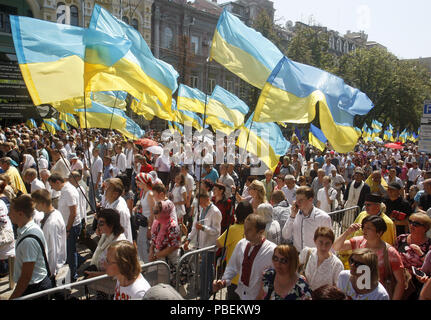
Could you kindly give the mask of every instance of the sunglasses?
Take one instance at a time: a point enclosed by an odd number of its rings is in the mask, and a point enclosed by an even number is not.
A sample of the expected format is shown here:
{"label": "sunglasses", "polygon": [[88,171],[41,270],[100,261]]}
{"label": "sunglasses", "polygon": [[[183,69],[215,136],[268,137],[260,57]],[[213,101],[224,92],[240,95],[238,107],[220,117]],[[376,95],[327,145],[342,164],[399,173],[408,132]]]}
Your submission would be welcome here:
{"label": "sunglasses", "polygon": [[415,227],[421,227],[419,226],[425,227],[424,225],[416,221],[409,220],[409,224],[410,224]]}
{"label": "sunglasses", "polygon": [[279,258],[278,256],[274,255],[273,254],[272,259],[274,262],[278,262],[282,264],[288,264],[288,259],[286,258]]}
{"label": "sunglasses", "polygon": [[352,266],[358,267],[364,263],[360,262],[359,262],[353,259],[354,258],[349,258],[349,264]]}

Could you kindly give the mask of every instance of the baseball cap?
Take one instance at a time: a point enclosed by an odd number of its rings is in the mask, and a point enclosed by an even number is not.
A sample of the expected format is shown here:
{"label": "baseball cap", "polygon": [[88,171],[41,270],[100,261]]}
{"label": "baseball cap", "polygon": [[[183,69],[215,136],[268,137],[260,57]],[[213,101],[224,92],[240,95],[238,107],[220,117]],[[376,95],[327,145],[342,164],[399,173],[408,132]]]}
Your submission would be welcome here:
{"label": "baseball cap", "polygon": [[394,181],[388,184],[388,188],[394,189],[401,190],[402,186],[397,182]]}
{"label": "baseball cap", "polygon": [[150,288],[145,294],[143,298],[143,300],[184,300],[184,298],[171,286],[167,284],[161,283],[158,284]]}

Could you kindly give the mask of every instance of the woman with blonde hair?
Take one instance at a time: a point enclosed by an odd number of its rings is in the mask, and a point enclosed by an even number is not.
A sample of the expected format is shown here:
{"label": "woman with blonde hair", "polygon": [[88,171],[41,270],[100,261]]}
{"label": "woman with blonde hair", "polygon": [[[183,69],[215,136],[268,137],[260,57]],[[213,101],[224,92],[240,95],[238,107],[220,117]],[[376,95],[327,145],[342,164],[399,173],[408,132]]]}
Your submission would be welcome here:
{"label": "woman with blonde hair", "polygon": [[133,244],[126,240],[122,240],[111,243],[108,249],[106,261],[106,273],[117,280],[116,282],[114,294],[114,300],[142,300],[146,292],[150,289],[150,285],[141,273],[141,269],[136,248]]}
{"label": "woman with blonde hair", "polygon": [[265,270],[263,275],[261,288],[256,300],[311,300],[311,291],[307,283],[297,272],[299,264],[298,253],[295,247],[291,245],[278,245],[274,250],[272,258],[273,266]]}
{"label": "woman with blonde hair", "polygon": [[248,199],[252,205],[255,214],[256,212],[257,214],[257,208],[260,204],[265,203],[267,202],[266,197],[266,191],[264,186],[262,182],[257,180],[254,180],[250,185],[248,188],[249,194],[250,194],[250,198]]}
{"label": "woman with blonde hair", "polygon": [[[379,281],[379,277],[378,258],[376,253],[372,249],[367,248],[354,249],[349,259],[350,270],[342,270],[338,278],[337,287],[354,300],[389,300],[389,296],[385,288]],[[368,272],[369,277],[366,277]]]}

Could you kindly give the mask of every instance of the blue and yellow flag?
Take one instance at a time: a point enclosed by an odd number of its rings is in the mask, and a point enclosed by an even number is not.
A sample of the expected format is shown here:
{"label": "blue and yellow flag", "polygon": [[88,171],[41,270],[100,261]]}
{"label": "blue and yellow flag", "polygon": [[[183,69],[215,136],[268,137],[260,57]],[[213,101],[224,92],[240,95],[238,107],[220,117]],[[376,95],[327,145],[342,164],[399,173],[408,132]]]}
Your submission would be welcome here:
{"label": "blue and yellow flag", "polygon": [[[84,96],[84,64],[90,68],[97,69],[109,68],[122,58],[131,46],[131,41],[117,37],[113,37],[98,31],[25,17],[11,15],[10,17],[13,40],[18,61],[23,77],[34,104],[39,105],[45,103],[57,102]],[[112,81],[112,77],[103,76],[104,83]]]}
{"label": "blue and yellow flag", "polygon": [[387,130],[389,132],[392,134],[393,134],[393,129],[394,129],[392,125],[390,124],[389,123]]}
{"label": "blue and yellow flag", "polygon": [[42,129],[43,129],[53,134],[55,134],[58,129],[58,131],[62,130],[60,126],[57,123],[56,119],[52,118],[46,118],[48,119],[43,119]]}
{"label": "blue and yellow flag", "polygon": [[210,125],[216,118],[220,118],[226,121],[233,123],[234,129],[244,124],[244,116],[249,112],[249,108],[246,103],[241,100],[236,96],[223,88],[217,85],[209,98],[206,113],[208,117],[207,121]]}
{"label": "blue and yellow flag", "polygon": [[326,147],[327,139],[321,130],[312,124],[310,123],[309,139],[309,143],[318,149],[323,152],[324,151]]}
{"label": "blue and yellow flag", "polygon": [[124,113],[121,109],[111,108],[107,107],[95,101],[91,101],[92,107],[86,110],[84,109],[76,109],[77,114],[78,112],[81,128],[98,128],[113,129],[120,130],[126,128],[126,120],[124,117]]}
{"label": "blue and yellow flag", "polygon": [[175,115],[170,111],[166,111],[162,104],[157,97],[149,94],[142,94],[142,96],[138,99],[134,97],[131,104],[131,108],[136,114],[141,115],[148,120],[152,120],[155,116],[159,118],[164,120],[171,121],[175,120]]}
{"label": "blue and yellow flag", "polygon": [[100,91],[98,92],[91,92],[91,100],[95,101],[104,105],[108,107],[114,107],[119,109],[126,110],[126,106],[127,104],[126,100],[127,96],[127,92],[123,91]]}
{"label": "blue and yellow flag", "polygon": [[33,118],[29,118],[26,122],[26,124],[30,129],[37,128],[37,124],[36,122]]}
{"label": "blue and yellow flag", "polygon": [[189,124],[196,129],[200,131],[203,129],[203,122],[201,118],[195,113],[191,111],[185,110],[179,110],[176,102],[173,98],[172,100],[172,107],[171,105],[172,111],[176,117],[176,122],[178,122],[184,124],[184,125],[188,123]]}
{"label": "blue and yellow flag", "polygon": [[344,153],[352,151],[359,137],[353,126],[354,115],[366,115],[373,105],[367,96],[359,90],[349,86],[340,78],[327,72],[314,67],[298,63],[283,56],[264,86],[256,107],[255,121],[266,122],[278,121],[296,123],[309,123],[314,119],[316,111],[316,104],[319,103],[319,109],[321,128],[328,140],[337,152]]}
{"label": "blue and yellow flag", "polygon": [[391,141],[392,135],[392,133],[387,130],[385,130],[383,135],[383,139],[387,141]]}
{"label": "blue and yellow flag", "polygon": [[121,111],[122,116],[126,119],[126,124],[125,128],[121,129],[117,129],[117,131],[124,135],[126,137],[131,140],[137,140],[143,137],[145,133],[145,131],[134,121],[129,117],[126,115],[124,111]]}
{"label": "blue and yellow flag", "polygon": [[162,61],[155,58],[143,37],[137,30],[113,16],[110,12],[98,5],[95,5],[90,22],[89,29],[93,29],[107,34],[113,37],[118,37],[129,40],[132,44],[129,50],[123,58],[109,68],[102,66],[86,66],[86,79],[88,79],[87,91],[124,90],[140,100],[142,93],[146,93],[158,98],[166,112],[170,112],[172,93],[176,91],[177,85],[178,72],[170,65]]}
{"label": "blue and yellow flag", "polygon": [[174,121],[168,121],[168,127],[172,134],[173,133],[176,131],[180,133],[182,135],[184,134],[184,130],[183,126],[179,123]]}
{"label": "blue and yellow flag", "polygon": [[283,135],[278,125],[274,123],[263,123],[253,122],[253,113],[249,118],[245,125],[244,125],[239,128],[240,132],[236,143],[238,147],[251,153],[258,157],[270,170],[274,171],[279,163],[280,156],[285,155],[290,145]]}
{"label": "blue and yellow flag", "polygon": [[59,119],[60,127],[62,130],[67,132],[69,129],[69,128],[66,121],[64,120]]}
{"label": "blue and yellow flag", "polygon": [[[78,123],[73,115],[69,113],[64,113],[60,112],[59,115],[59,119],[71,125],[76,128],[80,128],[79,127]],[[67,129],[67,126],[66,127]]]}
{"label": "blue and yellow flag", "polygon": [[207,103],[208,98],[206,94],[196,88],[192,88],[183,84],[179,85],[177,100],[177,104],[178,110],[185,110],[198,113],[205,114],[205,110]]}
{"label": "blue and yellow flag", "polygon": [[238,18],[225,9],[219,18],[213,39],[210,51],[210,58],[215,60],[236,75],[245,81],[254,86],[262,89],[267,79],[274,68],[283,56],[280,50],[270,41],[253,29],[248,27]]}
{"label": "blue and yellow flag", "polygon": [[382,123],[378,122],[377,120],[373,120],[371,126],[374,130],[375,132],[379,132],[382,131]]}

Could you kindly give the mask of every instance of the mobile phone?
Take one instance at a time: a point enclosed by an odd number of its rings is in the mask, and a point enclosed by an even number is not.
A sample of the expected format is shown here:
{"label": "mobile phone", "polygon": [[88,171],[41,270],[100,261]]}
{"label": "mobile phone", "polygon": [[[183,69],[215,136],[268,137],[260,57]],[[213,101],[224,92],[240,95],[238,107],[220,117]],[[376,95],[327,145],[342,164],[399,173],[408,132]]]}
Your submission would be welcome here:
{"label": "mobile phone", "polygon": [[412,270],[413,274],[418,275],[416,276],[423,277],[427,275],[422,271],[423,270],[418,269],[413,266],[412,265]]}

